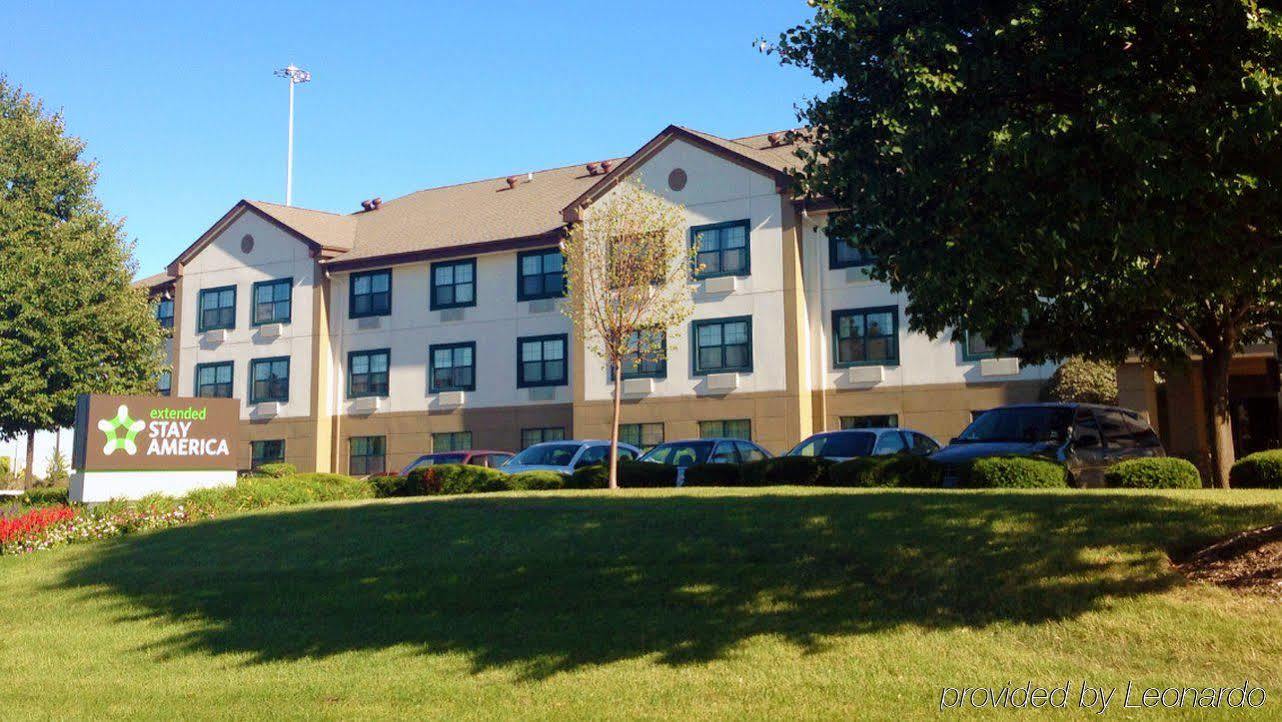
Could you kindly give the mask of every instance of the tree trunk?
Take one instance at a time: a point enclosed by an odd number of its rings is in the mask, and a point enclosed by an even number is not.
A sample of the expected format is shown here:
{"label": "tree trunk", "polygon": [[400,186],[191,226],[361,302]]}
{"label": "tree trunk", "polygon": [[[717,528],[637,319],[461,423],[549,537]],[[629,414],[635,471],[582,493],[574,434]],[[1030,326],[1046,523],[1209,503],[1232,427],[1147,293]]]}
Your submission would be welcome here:
{"label": "tree trunk", "polygon": [[1203,388],[1211,465],[1210,471],[1212,484],[1220,488],[1229,488],[1229,472],[1235,460],[1229,399],[1229,386],[1230,366],[1233,354],[1230,348],[1220,348],[1215,353],[1203,355],[1202,362]]}
{"label": "tree trunk", "polygon": [[618,443],[621,409],[621,387],[622,383],[621,372],[621,359],[615,359],[613,371],[614,385],[613,411],[610,450],[608,465],[609,473],[609,489],[619,489],[617,476],[618,456]]}
{"label": "tree trunk", "polygon": [[[1282,324],[1270,324],[1270,333],[1274,341],[1275,363],[1275,372],[1278,377],[1275,381],[1278,385],[1277,402],[1278,423],[1276,427],[1281,438],[1282,436]],[[1277,448],[1282,445],[1282,439],[1276,438],[1270,441],[1270,448]]]}
{"label": "tree trunk", "polygon": [[24,488],[29,489],[33,488],[34,476],[35,438],[35,430],[27,432],[26,461],[26,466],[24,472]]}

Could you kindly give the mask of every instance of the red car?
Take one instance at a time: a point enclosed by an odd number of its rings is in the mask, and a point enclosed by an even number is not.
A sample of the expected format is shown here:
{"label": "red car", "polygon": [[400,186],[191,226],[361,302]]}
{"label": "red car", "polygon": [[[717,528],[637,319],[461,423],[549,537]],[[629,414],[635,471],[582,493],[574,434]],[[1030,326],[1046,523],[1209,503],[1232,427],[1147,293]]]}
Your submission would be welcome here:
{"label": "red car", "polygon": [[401,470],[400,475],[407,475],[416,468],[435,465],[452,464],[465,464],[493,468],[497,468],[514,456],[511,452],[492,450],[467,450],[459,451],[434,453],[421,456]]}

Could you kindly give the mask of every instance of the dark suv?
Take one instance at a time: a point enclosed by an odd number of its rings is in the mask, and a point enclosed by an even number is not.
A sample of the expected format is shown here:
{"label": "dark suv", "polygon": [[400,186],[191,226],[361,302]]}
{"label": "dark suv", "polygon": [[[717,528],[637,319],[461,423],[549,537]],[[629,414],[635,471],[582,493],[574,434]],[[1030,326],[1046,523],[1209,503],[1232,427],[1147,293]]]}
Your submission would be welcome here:
{"label": "dark suv", "polygon": [[944,485],[957,485],[960,468],[965,463],[984,456],[1021,456],[1042,457],[1062,463],[1067,467],[1072,485],[1082,487],[1103,487],[1104,472],[1111,465],[1127,459],[1165,456],[1160,440],[1147,422],[1134,411],[1116,407],[1071,403],[1043,403],[1001,407],[983,412],[956,438],[944,449],[932,455],[931,459],[945,465]]}

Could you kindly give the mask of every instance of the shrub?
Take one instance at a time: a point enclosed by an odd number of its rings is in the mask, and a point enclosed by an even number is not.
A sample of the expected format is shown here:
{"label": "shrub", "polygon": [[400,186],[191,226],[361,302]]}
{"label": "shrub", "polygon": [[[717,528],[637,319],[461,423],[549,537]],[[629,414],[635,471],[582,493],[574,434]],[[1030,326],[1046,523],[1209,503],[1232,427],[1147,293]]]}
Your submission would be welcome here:
{"label": "shrub", "polygon": [[975,460],[962,476],[962,486],[973,488],[1050,488],[1067,487],[1067,472],[1063,466],[1051,461],[1022,457],[988,457]]}
{"label": "shrub", "polygon": [[1118,399],[1117,370],[1114,365],[1104,362],[1088,361],[1077,356],[1065,361],[1053,374],[1046,384],[1042,394],[1044,400],[1115,405]]}
{"label": "shrub", "polygon": [[[373,488],[364,481],[340,474],[309,473],[285,477],[249,476],[240,478],[234,486],[218,487],[195,490],[181,500],[191,509],[209,514],[295,504],[365,498],[373,497]],[[114,513],[109,504],[96,507]]]}
{"label": "shrub", "polygon": [[61,505],[68,505],[68,487],[45,487],[28,489],[18,502],[22,506],[37,507]]}
{"label": "shrub", "polygon": [[[772,459],[764,459],[756,461],[744,463],[738,466],[739,478],[736,482],[728,484],[734,486],[742,486],[755,487],[769,485],[768,480]],[[718,464],[710,464],[710,466],[723,466]],[[687,485],[689,472],[687,470]]]}
{"label": "shrub", "polygon": [[608,488],[608,469],[603,465],[599,464],[575,469],[566,482],[566,488],[581,489],[595,489]]}
{"label": "shrub", "polygon": [[1230,474],[1230,486],[1237,488],[1282,488],[1282,449],[1252,453],[1239,460],[1232,466]]}
{"label": "shrub", "polygon": [[548,490],[565,488],[566,482],[566,477],[558,472],[547,470],[536,470],[523,472],[508,476],[506,480],[508,487],[514,490]]}
{"label": "shrub", "polygon": [[708,487],[727,487],[744,486],[743,475],[744,468],[761,462],[749,462],[748,464],[740,465],[721,463],[709,463],[692,465],[686,468],[684,476],[683,486]]}
{"label": "shrub", "polygon": [[1105,474],[1105,482],[1107,486],[1117,488],[1164,489],[1183,488],[1202,488],[1201,474],[1192,463],[1184,459],[1167,457],[1169,458],[1142,458],[1123,461],[1109,468]]}
{"label": "shrub", "polygon": [[676,487],[677,467],[657,463],[620,460],[618,468],[619,485],[624,488],[653,488]]}
{"label": "shrub", "polygon": [[508,475],[496,469],[478,466],[454,464],[427,466],[424,482],[426,489],[436,489],[435,493],[449,495],[506,491],[509,487],[507,481]]}
{"label": "shrub", "polygon": [[422,487],[413,483],[410,477],[397,474],[381,474],[369,477],[367,481],[373,489],[374,496],[380,498],[413,496],[423,494]]}
{"label": "shrub", "polygon": [[825,485],[827,472],[834,463],[824,458],[799,456],[783,456],[766,460],[765,482],[769,485],[799,485],[808,486]]}
{"label": "shrub", "polygon": [[841,462],[828,468],[826,475],[826,485],[842,487],[937,487],[941,484],[942,472],[940,466],[925,457],[907,454],[897,454],[886,456],[858,457]]}
{"label": "shrub", "polygon": [[297,470],[294,464],[283,462],[273,462],[262,464],[252,470],[258,475],[275,478],[282,478],[297,475]]}

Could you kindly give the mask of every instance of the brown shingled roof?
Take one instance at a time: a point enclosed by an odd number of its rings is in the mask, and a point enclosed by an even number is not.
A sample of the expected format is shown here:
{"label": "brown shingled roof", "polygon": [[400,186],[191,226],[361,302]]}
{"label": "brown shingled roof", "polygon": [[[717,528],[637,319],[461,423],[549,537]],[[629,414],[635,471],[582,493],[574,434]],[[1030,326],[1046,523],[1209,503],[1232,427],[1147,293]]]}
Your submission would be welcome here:
{"label": "brown shingled roof", "polygon": [[[181,262],[200,250],[241,207],[249,207],[324,250],[321,255],[335,268],[367,267],[393,261],[495,250],[492,246],[501,242],[514,248],[554,242],[566,225],[562,211],[599,186],[604,187],[626,171],[627,159],[614,159],[615,171],[608,175],[588,175],[585,163],[534,172],[530,181],[522,173],[515,188],[510,188],[503,177],[422,190],[384,203],[378,209],[344,215],[245,199],[178,258]],[[749,166],[782,177],[785,171],[799,165],[793,145],[770,147],[767,133],[731,140],[671,125],[643,147],[648,148],[668,135],[684,136],[717,148]]]}
{"label": "brown shingled roof", "polygon": [[132,283],[136,287],[141,288],[154,289],[172,283],[175,279],[172,275],[167,272],[162,272],[136,280]]}

